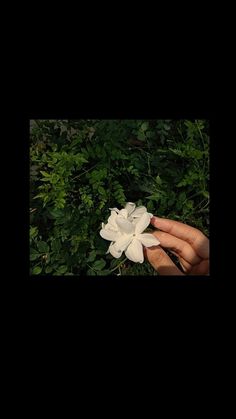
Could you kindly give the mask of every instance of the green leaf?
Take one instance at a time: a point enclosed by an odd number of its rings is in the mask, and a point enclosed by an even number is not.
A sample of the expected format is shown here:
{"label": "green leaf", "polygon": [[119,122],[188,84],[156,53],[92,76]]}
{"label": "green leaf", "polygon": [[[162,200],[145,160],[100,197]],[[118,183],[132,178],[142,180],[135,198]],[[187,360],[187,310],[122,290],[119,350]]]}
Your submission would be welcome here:
{"label": "green leaf", "polygon": [[94,249],[93,251],[89,253],[89,258],[88,256],[87,262],[93,262],[95,260],[96,256],[96,252]]}
{"label": "green leaf", "polygon": [[171,206],[174,204],[175,200],[175,198],[170,198],[168,201],[168,205]]}
{"label": "green leaf", "polygon": [[61,243],[59,239],[56,239],[52,241],[51,246],[53,252],[59,252],[61,248]]}
{"label": "green leaf", "polygon": [[202,194],[204,197],[209,199],[209,193],[206,191],[202,191]]}
{"label": "green leaf", "polygon": [[50,177],[52,176],[48,173],[44,171],[40,171],[41,174],[46,177]]}
{"label": "green leaf", "polygon": [[170,126],[166,124],[163,125],[166,130],[170,130]]}
{"label": "green leaf", "polygon": [[150,199],[156,201],[160,199],[160,194],[159,193],[155,193],[151,195],[146,197],[148,199]]}
{"label": "green leaf", "polygon": [[144,122],[141,126],[141,130],[144,131],[146,131],[148,129],[149,125],[149,123],[148,122]]}
{"label": "green leaf", "polygon": [[42,253],[48,253],[49,251],[49,247],[47,243],[43,241],[41,241],[37,243],[38,250]]}
{"label": "green leaf", "polygon": [[169,148],[169,150],[173,152],[175,154],[182,157],[184,156],[183,152],[181,150]]}
{"label": "green leaf", "polygon": [[181,192],[178,198],[178,200],[182,202],[186,200],[186,193],[185,192]]}
{"label": "green leaf", "polygon": [[37,266],[33,268],[32,274],[37,275],[41,273],[42,269],[40,266]]}
{"label": "green leaf", "polygon": [[36,227],[30,226],[30,238],[32,239],[37,236],[38,232],[38,227]]}
{"label": "green leaf", "polygon": [[52,209],[49,211],[51,216],[55,218],[59,218],[63,216],[63,210],[52,208],[54,209]]}
{"label": "green leaf", "polygon": [[45,194],[44,193],[41,193],[37,194],[37,195],[33,197],[33,199],[42,198],[44,198]]}
{"label": "green leaf", "polygon": [[146,133],[146,137],[149,138],[154,138],[155,137],[155,133],[152,131],[147,131]]}
{"label": "green leaf", "polygon": [[96,272],[95,273],[92,269],[88,269],[87,274],[87,275],[92,276],[96,276],[97,275]]}
{"label": "green leaf", "polygon": [[53,269],[51,266],[47,266],[45,270],[46,273],[51,273]]}
{"label": "green leaf", "polygon": [[177,187],[181,187],[186,185],[186,180],[185,179],[181,181],[175,186]]}
{"label": "green leaf", "polygon": [[95,261],[93,265],[93,267],[94,269],[99,271],[100,270],[101,270],[105,267],[106,263],[103,259],[101,259],[96,261]]}
{"label": "green leaf", "polygon": [[49,182],[49,179],[47,178],[41,178],[41,181],[44,182]]}
{"label": "green leaf", "polygon": [[117,259],[113,258],[112,262],[111,260],[110,268],[114,268],[115,266],[119,264],[119,260],[118,262]]}
{"label": "green leaf", "polygon": [[106,276],[110,274],[110,270],[106,269],[107,270],[102,270],[97,272],[97,275],[100,276]]}
{"label": "green leaf", "polygon": [[40,253],[38,253],[35,249],[31,249],[30,252],[30,260],[33,261],[37,259],[37,258],[41,256]]}
{"label": "green leaf", "polygon": [[145,139],[146,138],[144,133],[143,132],[139,132],[137,136],[137,139],[141,141],[144,141]]}
{"label": "green leaf", "polygon": [[162,184],[162,181],[159,175],[156,177],[156,183],[160,185]]}
{"label": "green leaf", "polygon": [[57,273],[60,274],[62,274],[66,272],[67,270],[67,266],[63,265],[59,266],[59,268],[57,269]]}

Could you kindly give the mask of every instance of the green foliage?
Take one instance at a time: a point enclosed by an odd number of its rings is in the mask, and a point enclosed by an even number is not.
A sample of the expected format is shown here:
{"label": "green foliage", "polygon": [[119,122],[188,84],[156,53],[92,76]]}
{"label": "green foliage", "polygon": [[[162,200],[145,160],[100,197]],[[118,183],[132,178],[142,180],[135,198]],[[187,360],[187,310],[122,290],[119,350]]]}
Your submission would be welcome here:
{"label": "green foliage", "polygon": [[177,121],[163,120],[31,120],[30,134],[30,273],[34,275],[95,275],[158,275],[146,261],[142,264],[135,264],[124,257],[117,259],[106,253],[109,243],[100,237],[101,222],[106,222],[109,215],[109,207],[122,207],[128,200],[140,205],[145,205],[152,214],[185,222],[198,228],[208,235],[209,217],[209,122],[204,120],[181,120]]}

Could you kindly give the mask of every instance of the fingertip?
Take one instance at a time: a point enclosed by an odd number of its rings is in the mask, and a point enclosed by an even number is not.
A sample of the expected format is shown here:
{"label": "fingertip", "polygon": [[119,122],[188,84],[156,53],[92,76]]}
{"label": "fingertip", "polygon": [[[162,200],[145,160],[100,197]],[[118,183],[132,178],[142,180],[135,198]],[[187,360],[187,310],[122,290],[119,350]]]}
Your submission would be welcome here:
{"label": "fingertip", "polygon": [[153,216],[150,221],[152,225],[156,226],[154,225],[157,224],[159,220],[160,222],[161,218],[154,216]]}

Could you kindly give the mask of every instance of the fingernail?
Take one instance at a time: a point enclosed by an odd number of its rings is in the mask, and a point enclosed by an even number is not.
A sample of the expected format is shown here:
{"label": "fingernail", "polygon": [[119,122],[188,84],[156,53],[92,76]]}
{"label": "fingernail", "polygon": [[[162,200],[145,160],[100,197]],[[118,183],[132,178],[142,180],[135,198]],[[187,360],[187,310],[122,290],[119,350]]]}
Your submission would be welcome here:
{"label": "fingernail", "polygon": [[154,216],[151,218],[151,221],[157,221],[161,220],[161,218]]}

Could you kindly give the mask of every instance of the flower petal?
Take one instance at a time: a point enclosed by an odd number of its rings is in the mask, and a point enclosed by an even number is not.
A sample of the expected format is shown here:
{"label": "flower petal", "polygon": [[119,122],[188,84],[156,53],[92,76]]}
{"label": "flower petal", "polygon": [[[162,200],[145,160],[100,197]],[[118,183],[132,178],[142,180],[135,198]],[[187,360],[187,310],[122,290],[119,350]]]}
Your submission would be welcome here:
{"label": "flower petal", "polygon": [[146,233],[142,233],[144,234],[139,234],[137,237],[137,239],[139,239],[143,245],[147,247],[156,246],[160,244],[159,240],[152,234]]}
{"label": "flower petal", "polygon": [[138,234],[142,233],[147,227],[150,223],[150,217],[146,211],[140,218],[138,222],[135,226],[135,233]]}
{"label": "flower petal", "polygon": [[128,235],[124,234],[119,237],[114,244],[114,247],[117,251],[120,250],[123,252],[125,250],[132,240],[133,236],[132,235]]}
{"label": "flower petal", "polygon": [[104,230],[114,231],[118,232],[118,226],[114,226],[111,224],[107,223],[104,228],[106,229]]}
{"label": "flower petal", "polygon": [[127,210],[129,216],[135,209],[136,205],[134,203],[130,202],[128,202],[125,207],[126,211]]}
{"label": "flower petal", "polygon": [[100,236],[105,239],[108,240],[112,241],[116,241],[119,236],[119,233],[117,232],[105,229],[101,229],[100,232]]}
{"label": "flower petal", "polygon": [[143,214],[147,212],[147,211],[146,207],[142,206],[138,207],[137,207],[132,214],[133,217],[139,217]]}
{"label": "flower petal", "polygon": [[132,216],[132,215],[128,217],[128,219],[133,225],[138,224],[136,223],[140,220],[139,219],[138,217],[134,218]]}
{"label": "flower petal", "polygon": [[135,262],[143,263],[144,260],[143,249],[141,242],[137,239],[133,239],[129,246],[128,247],[125,252],[126,257],[132,261]]}
{"label": "flower petal", "polygon": [[116,208],[109,208],[109,210],[114,211],[118,214],[119,212],[120,211]]}
{"label": "flower petal", "polygon": [[116,226],[116,222],[115,222],[117,215],[117,213],[113,210],[112,209],[111,214],[108,219],[108,223],[114,225],[112,226]]}
{"label": "flower petal", "polygon": [[110,253],[113,257],[118,258],[122,255],[122,251],[117,251],[115,248],[113,243],[111,243],[108,250],[109,250]]}
{"label": "flower petal", "polygon": [[122,233],[131,234],[134,232],[134,227],[131,222],[126,219],[125,219],[121,216],[122,217],[118,216],[116,220],[116,222]]}
{"label": "flower petal", "polygon": [[128,213],[129,212],[125,209],[121,209],[123,210],[120,210],[119,215],[123,216],[126,220],[127,219]]}

